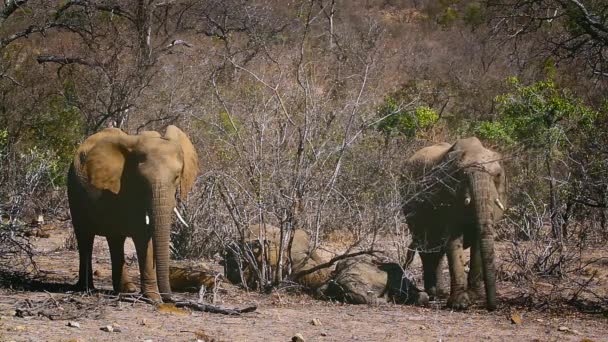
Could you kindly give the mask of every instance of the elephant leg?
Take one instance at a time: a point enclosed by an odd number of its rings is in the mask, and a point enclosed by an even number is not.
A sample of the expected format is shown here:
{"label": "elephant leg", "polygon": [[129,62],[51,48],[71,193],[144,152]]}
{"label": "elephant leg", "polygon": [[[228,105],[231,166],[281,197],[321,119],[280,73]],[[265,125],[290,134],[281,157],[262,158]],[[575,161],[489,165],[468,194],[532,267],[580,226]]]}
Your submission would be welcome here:
{"label": "elephant leg", "polygon": [[463,237],[461,235],[449,240],[448,242],[447,251],[451,284],[450,295],[448,299],[448,306],[455,309],[465,309],[470,303],[469,297],[465,288],[465,278],[463,254]]}
{"label": "elephant leg", "polygon": [[131,280],[128,273],[124,257],[124,245],[126,237],[122,236],[106,237],[110,251],[112,267],[112,279],[114,291],[118,293],[131,293],[136,291],[136,287]]}
{"label": "elephant leg", "polygon": [[432,297],[436,297],[440,295],[441,289],[440,290],[441,283],[440,279],[441,273],[441,266],[442,252],[422,252],[421,250],[420,255],[423,267],[423,271],[424,285],[425,291]]}
{"label": "elephant leg", "polygon": [[403,268],[409,268],[409,267],[413,261],[414,260],[418,245],[417,241],[412,241],[408,247],[407,249],[405,262]]}
{"label": "elephant leg", "polygon": [[75,230],[75,233],[78,246],[79,258],[79,280],[75,287],[79,290],[84,291],[94,290],[92,263],[92,252],[95,235],[77,230]]}
{"label": "elephant leg", "polygon": [[479,241],[473,241],[470,248],[470,269],[468,274],[468,278],[467,291],[471,299],[478,299],[484,297],[484,290],[482,284],[481,253],[479,247]]}
{"label": "elephant leg", "polygon": [[138,259],[140,274],[142,293],[148,298],[156,302],[161,302],[161,298],[157,283],[156,270],[154,263],[153,247],[152,238],[149,236],[138,236],[133,238],[136,248]]}

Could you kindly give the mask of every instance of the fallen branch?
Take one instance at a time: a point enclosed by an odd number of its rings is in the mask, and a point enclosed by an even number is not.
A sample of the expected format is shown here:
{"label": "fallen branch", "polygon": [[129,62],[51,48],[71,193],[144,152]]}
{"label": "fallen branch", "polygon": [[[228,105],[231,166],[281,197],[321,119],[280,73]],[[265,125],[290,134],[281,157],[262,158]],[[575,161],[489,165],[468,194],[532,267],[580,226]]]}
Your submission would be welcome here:
{"label": "fallen branch", "polygon": [[[174,302],[175,307],[182,308],[184,307],[196,311],[215,313],[223,314],[228,315],[239,315],[243,313],[254,312],[258,307],[254,305],[240,309],[236,308],[225,308],[218,306],[208,304],[204,304],[186,300],[179,300]],[[157,303],[147,298],[140,295],[125,295],[123,294],[118,297],[118,301],[133,303],[142,302],[148,304],[156,305]]]}
{"label": "fallen branch", "polygon": [[256,305],[249,306],[241,309],[233,309],[223,308],[215,305],[203,304],[191,301],[177,301],[174,305],[179,308],[185,307],[193,310],[205,312],[225,314],[226,315],[239,315],[243,313],[253,312],[258,309]]}

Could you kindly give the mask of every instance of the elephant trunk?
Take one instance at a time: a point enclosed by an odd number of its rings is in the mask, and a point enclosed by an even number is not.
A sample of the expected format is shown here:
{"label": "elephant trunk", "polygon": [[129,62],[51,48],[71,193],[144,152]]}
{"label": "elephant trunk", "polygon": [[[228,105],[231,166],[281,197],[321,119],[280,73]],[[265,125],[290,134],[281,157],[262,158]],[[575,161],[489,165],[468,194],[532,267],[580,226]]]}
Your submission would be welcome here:
{"label": "elephant trunk", "polygon": [[162,185],[153,187],[151,213],[152,235],[155,266],[159,291],[164,301],[171,301],[171,291],[169,279],[169,262],[170,258],[169,254],[170,234],[172,219],[172,210],[175,204],[174,191],[170,191],[167,187]]}
{"label": "elephant trunk", "polygon": [[486,294],[486,301],[487,309],[491,311],[496,308],[495,258],[494,253],[494,199],[498,196],[490,174],[480,171],[474,171],[470,174],[470,178],[476,221],[476,227],[477,231],[476,238],[479,238],[479,243],[482,262],[482,271],[484,279]]}

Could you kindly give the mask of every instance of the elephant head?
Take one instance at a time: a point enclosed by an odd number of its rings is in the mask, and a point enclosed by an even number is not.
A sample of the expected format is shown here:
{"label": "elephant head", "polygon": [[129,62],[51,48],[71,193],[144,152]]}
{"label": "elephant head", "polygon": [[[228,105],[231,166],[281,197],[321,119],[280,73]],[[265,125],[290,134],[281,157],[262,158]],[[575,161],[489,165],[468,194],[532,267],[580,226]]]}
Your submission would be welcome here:
{"label": "elephant head", "polygon": [[457,189],[453,205],[456,210],[463,208],[464,216],[472,218],[473,222],[465,222],[474,230],[470,233],[465,231],[464,246],[471,245],[471,258],[478,257],[474,253],[480,252],[482,272],[486,291],[487,308],[491,310],[496,307],[495,267],[494,258],[494,225],[502,216],[506,204],[505,173],[500,163],[502,158],[500,154],[485,148],[477,138],[473,137],[458,140],[447,153],[447,158],[456,168],[456,179],[460,181],[460,185]]}
{"label": "elephant head", "polygon": [[[140,230],[147,231],[152,240],[154,263],[158,289],[165,298],[169,298],[171,291],[169,280],[169,251],[171,222],[177,192],[183,198],[187,195],[195,180],[198,170],[198,158],[194,147],[186,135],[177,127],[169,125],[163,137],[156,132],[145,132],[139,135],[128,135],[117,129],[108,129],[96,134],[83,143],[74,162],[74,166],[87,190],[88,197],[103,203],[121,203],[122,207],[106,215],[120,215],[125,219],[116,219],[115,224],[121,224],[122,235],[131,236],[141,234]],[[97,230],[96,234],[109,236],[114,233]],[[149,285],[142,282],[142,288]]]}

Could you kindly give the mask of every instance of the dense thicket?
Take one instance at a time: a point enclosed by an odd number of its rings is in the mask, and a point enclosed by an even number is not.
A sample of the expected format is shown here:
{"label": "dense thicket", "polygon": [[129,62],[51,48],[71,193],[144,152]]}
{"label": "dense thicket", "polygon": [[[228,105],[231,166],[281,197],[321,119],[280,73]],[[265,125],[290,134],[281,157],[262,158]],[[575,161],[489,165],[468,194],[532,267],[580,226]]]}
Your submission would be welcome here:
{"label": "dense thicket", "polygon": [[412,151],[426,144],[474,134],[504,154],[510,181],[510,208],[500,238],[548,239],[560,247],[566,240],[588,244],[608,237],[608,208],[607,89],[608,6],[602,1],[586,0],[480,1],[458,0],[365,1],[325,0],[272,1],[222,0],[64,0],[60,1],[6,0],[0,13],[0,197],[4,232],[12,231],[17,219],[39,213],[60,218],[66,215],[64,186],[66,170],[76,145],[88,134],[112,125],[131,133],[176,124],[189,133],[199,150],[203,171],[188,203],[183,206],[191,225],[175,227],[174,253],[181,258],[213,254],[225,239],[252,222],[267,221],[289,230],[299,226],[311,232],[316,244],[336,229],[349,229],[363,246],[371,246],[379,234],[398,232],[396,240],[407,238],[401,208],[403,161]]}

